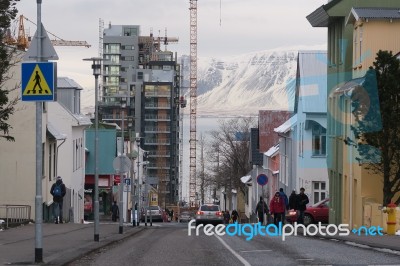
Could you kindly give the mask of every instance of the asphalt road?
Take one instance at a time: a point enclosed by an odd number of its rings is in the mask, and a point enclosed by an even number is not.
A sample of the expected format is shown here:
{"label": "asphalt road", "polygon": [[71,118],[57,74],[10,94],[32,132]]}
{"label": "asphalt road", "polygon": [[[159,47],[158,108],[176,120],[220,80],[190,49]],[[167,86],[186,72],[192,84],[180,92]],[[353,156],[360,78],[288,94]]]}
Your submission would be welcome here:
{"label": "asphalt road", "polygon": [[244,236],[206,236],[203,232],[198,236],[188,236],[187,224],[167,223],[155,223],[154,227],[146,229],[125,241],[118,243],[84,257],[70,265],[78,266],[83,265],[180,265],[205,265],[209,266],[220,265],[400,265],[400,253],[381,252],[377,250],[350,245],[340,242],[312,237],[289,237],[284,241],[277,237],[257,236],[247,242]]}

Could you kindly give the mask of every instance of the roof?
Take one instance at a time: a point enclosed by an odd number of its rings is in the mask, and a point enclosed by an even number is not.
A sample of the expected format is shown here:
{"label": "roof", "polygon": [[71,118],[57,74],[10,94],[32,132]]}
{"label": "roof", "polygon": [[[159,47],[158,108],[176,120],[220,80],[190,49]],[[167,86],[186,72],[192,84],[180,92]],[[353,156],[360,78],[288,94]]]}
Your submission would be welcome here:
{"label": "roof", "polygon": [[48,122],[47,125],[47,131],[57,140],[64,140],[68,137],[66,136],[68,135],[60,133],[56,128],[51,122]]}
{"label": "roof", "polygon": [[79,125],[86,126],[92,125],[92,123],[90,119],[91,118],[85,115],[79,114],[72,114],[77,121],[78,121]]}
{"label": "roof", "polygon": [[375,20],[392,19],[400,19],[400,8],[368,8],[362,7],[364,8],[352,8],[350,13],[347,19],[346,24],[353,23],[361,19]]}
{"label": "roof", "polygon": [[276,132],[279,133],[286,133],[291,130],[291,129],[297,122],[297,114],[295,114],[286,121],[281,125],[273,130]]}
{"label": "roof", "polygon": [[363,77],[359,78],[353,79],[345,83],[336,89],[334,91],[335,94],[346,93],[348,93],[352,91],[355,87],[360,86],[364,83],[365,79],[365,77]]}
{"label": "roof", "polygon": [[251,175],[248,175],[244,176],[240,178],[242,183],[247,183],[251,181],[252,179]]}
{"label": "roof", "polygon": [[329,9],[339,3],[342,0],[331,0],[326,4],[321,6],[314,11],[306,17],[307,19],[313,27],[327,27],[329,24],[329,18],[330,18],[327,12]]}
{"label": "roof", "polygon": [[67,77],[58,77],[57,80],[57,88],[71,88],[81,90],[83,90],[83,88],[77,83],[73,80]]}
{"label": "roof", "polygon": [[268,151],[264,153],[265,156],[270,157],[276,153],[279,149],[279,144],[275,145],[268,150]]}
{"label": "roof", "polygon": [[327,113],[327,64],[328,60],[326,51],[299,51],[298,60],[298,67],[295,106],[295,112],[298,112],[299,102],[301,105],[302,112],[309,113]]}

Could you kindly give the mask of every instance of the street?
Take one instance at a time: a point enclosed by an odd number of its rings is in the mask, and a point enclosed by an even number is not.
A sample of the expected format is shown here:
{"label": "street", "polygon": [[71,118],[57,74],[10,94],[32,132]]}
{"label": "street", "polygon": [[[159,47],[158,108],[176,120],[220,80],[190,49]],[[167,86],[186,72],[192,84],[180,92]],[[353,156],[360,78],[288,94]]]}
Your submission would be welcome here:
{"label": "street", "polygon": [[188,237],[187,223],[155,223],[153,227],[149,227],[137,234],[125,240],[108,246],[96,252],[90,254],[70,264],[71,266],[88,265],[356,265],[400,265],[400,252],[384,252],[331,240],[308,237],[296,236],[289,237],[284,241],[277,237],[256,236],[250,241],[246,241],[244,236],[206,236],[202,231],[198,237],[193,234]]}

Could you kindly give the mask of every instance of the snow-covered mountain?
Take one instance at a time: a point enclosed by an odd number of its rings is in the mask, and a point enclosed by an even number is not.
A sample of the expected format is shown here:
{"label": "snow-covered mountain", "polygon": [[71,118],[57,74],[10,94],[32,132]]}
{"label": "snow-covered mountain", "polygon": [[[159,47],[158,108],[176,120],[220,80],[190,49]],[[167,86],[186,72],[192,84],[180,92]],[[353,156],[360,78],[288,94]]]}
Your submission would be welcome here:
{"label": "snow-covered mountain", "polygon": [[[197,92],[197,115],[243,115],[258,114],[258,110],[293,110],[295,87],[295,79],[297,64],[297,55],[299,50],[305,50],[303,46],[285,49],[260,51],[226,58],[212,58],[198,57]],[[189,73],[190,63],[189,56],[182,56],[183,68],[183,75],[184,79],[183,83],[184,93],[188,103],[187,108],[184,109],[184,113],[188,114],[190,109],[189,84]],[[316,46],[317,51],[325,48],[321,46]],[[84,106],[83,110],[92,109]]]}
{"label": "snow-covered mountain", "polygon": [[[276,110],[292,110],[293,108],[297,55],[297,50],[287,51],[272,51],[271,50],[246,54],[238,56],[222,59],[210,58],[198,58],[197,111],[198,115],[225,115],[258,114],[259,110],[273,109]],[[189,58],[184,56],[184,74],[185,80],[189,80]],[[184,87],[189,87],[186,82]],[[185,93],[189,98],[189,92]]]}

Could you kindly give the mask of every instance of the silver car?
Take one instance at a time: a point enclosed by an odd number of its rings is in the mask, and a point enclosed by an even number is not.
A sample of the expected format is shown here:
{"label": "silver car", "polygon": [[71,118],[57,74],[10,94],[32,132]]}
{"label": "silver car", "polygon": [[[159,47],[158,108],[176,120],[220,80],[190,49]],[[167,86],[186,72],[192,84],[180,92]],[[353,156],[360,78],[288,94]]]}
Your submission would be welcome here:
{"label": "silver car", "polygon": [[224,219],[223,216],[223,212],[220,211],[219,205],[209,204],[205,204],[200,206],[199,210],[197,211],[195,221],[196,219],[196,225],[201,224],[208,223],[219,224],[223,223]]}
{"label": "silver car", "polygon": [[188,222],[192,219],[192,215],[191,213],[187,211],[184,211],[180,213],[179,218],[179,222]]}
{"label": "silver car", "polygon": [[[152,221],[163,221],[162,214],[163,213],[162,209],[158,206],[148,206],[150,207],[146,208],[147,214],[147,220],[150,221],[150,216],[152,216]],[[145,214],[143,210],[142,214],[142,218],[141,219],[143,223],[145,220]]]}

